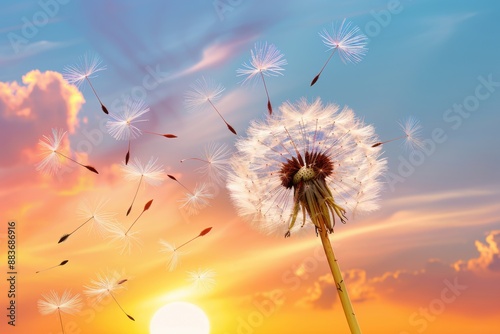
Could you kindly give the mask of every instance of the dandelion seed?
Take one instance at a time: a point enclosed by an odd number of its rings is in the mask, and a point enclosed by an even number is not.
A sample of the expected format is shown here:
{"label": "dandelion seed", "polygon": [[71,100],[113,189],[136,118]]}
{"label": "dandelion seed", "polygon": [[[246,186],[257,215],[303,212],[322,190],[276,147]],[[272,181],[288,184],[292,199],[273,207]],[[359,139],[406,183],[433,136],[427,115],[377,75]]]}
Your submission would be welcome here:
{"label": "dandelion seed", "polygon": [[107,275],[99,273],[97,275],[97,279],[92,279],[89,286],[84,286],[85,290],[84,292],[87,296],[96,298],[96,302],[100,302],[101,300],[109,295],[115,302],[123,313],[131,320],[135,321],[135,319],[126,312],[118,302],[114,294],[125,288],[123,284],[127,280],[119,279],[117,271]]}
{"label": "dandelion seed", "polygon": [[48,315],[57,312],[59,317],[62,333],[64,334],[64,328],[61,313],[74,314],[78,313],[81,309],[83,305],[81,298],[79,294],[72,295],[70,291],[64,291],[61,297],[55,291],[51,290],[48,294],[42,294],[42,299],[38,300],[37,304],[39,312],[43,315]]}
{"label": "dandelion seed", "polygon": [[320,35],[323,40],[323,43],[328,47],[328,51],[332,50],[331,54],[323,66],[320,71],[312,81],[310,85],[312,86],[316,83],[324,69],[335,53],[337,52],[344,63],[348,62],[353,63],[360,62],[367,51],[366,44],[368,39],[364,34],[360,33],[359,27],[353,26],[351,22],[346,22],[345,18],[340,25],[332,24],[332,35],[328,30],[324,29]]}
{"label": "dandelion seed", "polygon": [[69,262],[69,260],[63,260],[62,262],[57,265],[47,268],[37,271],[36,272],[36,273],[40,273],[40,272],[48,270],[61,266],[63,266]]}
{"label": "dandelion seed", "polygon": [[209,193],[207,185],[203,183],[196,186],[193,192],[186,192],[184,199],[181,200],[182,203],[181,208],[186,208],[188,215],[194,215],[198,214],[200,210],[201,210],[209,205],[209,200],[213,198],[213,194]]}
{"label": "dandelion seed", "polygon": [[138,237],[139,231],[134,232],[128,231],[120,225],[116,225],[114,228],[109,231],[108,238],[110,238],[112,244],[117,244],[121,254],[130,254],[133,248],[137,246],[138,248],[142,245],[141,241]]}
{"label": "dandelion seed", "polygon": [[222,85],[217,83],[209,78],[202,77],[201,79],[196,80],[194,84],[191,85],[191,89],[186,93],[185,98],[185,104],[188,109],[203,109],[207,106],[209,106],[216,111],[219,116],[223,121],[226,125],[229,131],[236,135],[237,134],[235,130],[225,119],[221,114],[215,105],[214,102],[219,99],[225,89]]}
{"label": "dandelion seed", "polygon": [[52,129],[52,137],[44,136],[39,142],[39,144],[42,148],[43,154],[47,156],[39,163],[35,165],[37,170],[50,175],[56,174],[60,169],[62,165],[62,160],[65,159],[69,160],[97,174],[99,172],[93,167],[88,165],[84,165],[79,162],[60,152],[60,147],[63,139],[66,134],[66,131],[59,129]]}
{"label": "dandelion seed", "polygon": [[230,165],[229,161],[230,156],[230,152],[226,144],[209,143],[205,148],[204,157],[202,158],[189,158],[181,160],[181,164],[182,163],[189,160],[201,161],[204,165],[197,170],[208,177],[209,181],[217,184],[221,184],[225,182],[226,177],[230,169]]}
{"label": "dandelion seed", "polygon": [[64,68],[63,75],[64,79],[70,83],[80,87],[83,81],[87,81],[91,88],[94,94],[97,98],[101,106],[102,111],[106,114],[108,114],[108,110],[104,105],[99,97],[90,80],[90,78],[93,78],[97,76],[96,73],[106,69],[106,66],[102,65],[101,59],[95,54],[90,53],[86,53],[83,57],[80,57],[78,65],[72,66],[67,66]]}
{"label": "dandelion seed", "polygon": [[267,44],[267,42],[263,44],[255,44],[255,48],[251,52],[251,59],[249,64],[243,63],[243,68],[237,69],[237,76],[248,76],[242,83],[249,81],[258,77],[261,78],[266,92],[267,100],[267,106],[269,114],[272,114],[272,107],[266,83],[264,76],[272,76],[283,75],[282,71],[284,71],[283,66],[288,64],[282,53],[276,48],[274,44]]}
{"label": "dandelion seed", "polygon": [[198,238],[206,235],[211,231],[212,227],[208,227],[201,231],[200,234],[193,238],[176,247],[172,244],[162,240],[160,240],[160,245],[162,246],[161,251],[170,255],[170,258],[167,264],[167,268],[172,271],[176,268],[179,263],[179,256],[185,253],[180,252],[179,249],[193,241]]}
{"label": "dandelion seed", "polygon": [[188,276],[187,280],[191,283],[194,288],[199,289],[203,291],[208,291],[212,289],[215,285],[215,281],[216,271],[209,269],[199,269],[195,271],[187,271]]}
{"label": "dandelion seed", "polygon": [[108,201],[99,200],[94,204],[89,201],[84,201],[80,204],[78,213],[82,219],[85,219],[85,221],[70,233],[64,235],[59,239],[58,243],[63,242],[82,227],[91,221],[91,230],[96,231],[98,235],[102,236],[116,225],[117,223],[115,218],[116,214],[115,213],[105,212],[104,208]]}
{"label": "dandelion seed", "polygon": [[421,134],[422,127],[419,121],[413,117],[409,117],[406,122],[398,122],[403,131],[405,135],[395,138],[381,142],[378,142],[372,145],[372,147],[377,147],[387,143],[403,139],[405,139],[405,145],[407,149],[412,150],[416,150],[423,147],[423,142],[420,137],[420,132]]}
{"label": "dandelion seed", "polygon": [[[354,333],[360,332],[328,235],[332,233],[337,219],[343,223],[355,212],[369,212],[377,208],[377,201],[381,185],[379,178],[385,169],[386,163],[380,156],[380,148],[371,147],[376,138],[373,127],[365,124],[355,116],[353,112],[346,108],[339,112],[338,107],[333,105],[323,106],[320,99],[310,104],[304,99],[294,105],[286,103],[280,107],[281,114],[270,117],[265,122],[252,124],[248,130],[248,138],[239,140],[237,144],[238,153],[232,163],[233,171],[230,175],[227,186],[231,197],[240,214],[266,233],[282,232],[286,237],[312,226],[320,236],[333,276],[338,287],[338,292],[349,324]],[[301,216],[302,224],[297,223]]]}
{"label": "dandelion seed", "polygon": [[126,214],[128,216],[131,211],[139,190],[142,181],[153,186],[159,186],[164,180],[165,176],[162,165],[158,164],[157,163],[158,158],[151,157],[147,164],[143,165],[138,158],[134,158],[133,162],[129,165],[125,164],[122,165],[122,169],[125,174],[125,179],[131,181],[138,182],[137,188],[131,204]]}
{"label": "dandelion seed", "polygon": [[127,234],[130,230],[135,224],[143,214],[145,211],[149,210],[149,209],[152,204],[153,200],[151,200],[146,203],[142,212],[141,213],[134,221],[125,233],[126,236]]}
{"label": "dandelion seed", "polygon": [[130,156],[130,150],[131,140],[139,137],[142,133],[140,129],[135,124],[147,121],[146,119],[139,119],[145,114],[150,111],[143,100],[137,100],[127,99],[127,100],[120,112],[110,114],[110,120],[108,120],[106,124],[109,134],[114,138],[118,140],[128,140],[128,148],[125,159],[125,164],[128,164]]}

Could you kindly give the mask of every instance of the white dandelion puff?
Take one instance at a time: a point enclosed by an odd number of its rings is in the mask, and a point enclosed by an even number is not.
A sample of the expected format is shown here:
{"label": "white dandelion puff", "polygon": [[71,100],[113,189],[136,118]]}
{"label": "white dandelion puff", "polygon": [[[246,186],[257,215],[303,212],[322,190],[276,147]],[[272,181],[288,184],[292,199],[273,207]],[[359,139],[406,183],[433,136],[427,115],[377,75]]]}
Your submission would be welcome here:
{"label": "white dandelion puff", "polygon": [[209,206],[209,201],[213,198],[213,194],[209,192],[209,190],[206,184],[202,183],[203,184],[198,184],[192,192],[186,192],[184,199],[180,200],[183,204],[180,207],[185,209],[189,215],[194,215],[198,214],[200,210],[204,209],[205,207]]}
{"label": "white dandelion puff", "polygon": [[270,44],[266,43],[255,44],[255,48],[251,50],[251,59],[249,63],[243,63],[243,67],[237,70],[237,76],[247,76],[242,82],[243,84],[249,81],[255,80],[259,77],[261,78],[264,86],[267,98],[267,106],[269,114],[272,114],[272,107],[266,83],[264,76],[273,76],[282,75],[284,70],[283,66],[287,65],[287,62],[282,53],[278,50],[274,44]]}
{"label": "white dandelion puff", "polygon": [[122,284],[128,280],[121,278],[117,272],[113,272],[109,274],[104,274],[98,273],[96,279],[92,279],[89,286],[84,286],[85,289],[84,292],[88,297],[93,297],[97,303],[107,296],[111,296],[122,312],[131,320],[135,321],[135,319],[126,312],[118,302],[114,294],[124,289],[126,287]]}
{"label": "white dandelion puff", "polygon": [[72,295],[70,291],[66,290],[60,297],[55,291],[51,290],[46,294],[42,294],[42,299],[38,300],[37,304],[39,312],[43,315],[48,315],[57,312],[60,322],[62,333],[64,333],[64,328],[61,313],[71,314],[75,314],[79,312],[83,305],[81,298],[79,294]]}
{"label": "white dandelion puff", "polygon": [[116,245],[122,255],[131,253],[133,248],[138,248],[143,244],[138,236],[139,231],[128,231],[120,225],[116,225],[114,228],[110,229],[107,237],[110,239],[111,243]]}
{"label": "white dandelion puff", "polygon": [[180,256],[187,253],[177,250],[179,249],[175,247],[175,245],[170,243],[163,240],[160,240],[161,250],[159,250],[163,253],[166,253],[168,256],[167,267],[170,272],[174,270],[178,265],[180,262]]}
{"label": "white dandelion puff", "polygon": [[185,106],[189,109],[204,109],[207,107],[211,107],[219,116],[226,125],[229,131],[236,135],[237,134],[235,130],[226,120],[219,111],[215,105],[215,101],[219,99],[225,89],[221,84],[215,82],[213,79],[209,78],[202,77],[201,79],[197,79],[194,84],[190,86],[191,89],[186,92],[185,97]]}
{"label": "white dandelion puff", "polygon": [[230,160],[231,152],[226,144],[210,143],[205,146],[203,158],[189,158],[181,160],[181,163],[189,160],[200,161],[203,165],[197,169],[198,172],[207,177],[209,181],[219,185],[223,184],[225,182],[227,175],[230,170]]}
{"label": "white dandelion puff", "polygon": [[350,62],[351,63],[355,63],[360,62],[368,50],[366,46],[368,39],[365,35],[361,33],[359,27],[356,26],[344,19],[340,24],[332,24],[332,29],[331,33],[325,28],[322,33],[321,31],[320,36],[327,47],[328,51],[332,50],[331,54],[319,72],[310,84],[312,86],[316,83],[324,69],[335,53],[337,52],[344,63]]}
{"label": "white dandelion puff", "polygon": [[405,147],[409,150],[416,150],[421,149],[424,145],[424,143],[420,136],[422,128],[420,121],[413,117],[409,117],[405,122],[397,122],[405,135],[388,140],[378,142],[372,145],[372,147],[376,147],[395,141],[400,140],[404,140]]}
{"label": "white dandelion puff", "polygon": [[63,78],[70,83],[80,87],[83,82],[87,81],[92,90],[94,94],[97,98],[101,106],[102,111],[106,114],[108,114],[108,110],[104,105],[98,95],[89,78],[93,78],[97,76],[96,73],[105,70],[106,66],[102,64],[100,57],[96,54],[87,52],[83,56],[79,58],[79,62],[75,65],[70,66],[66,66],[63,70]]}
{"label": "white dandelion puff", "polygon": [[192,284],[194,288],[199,290],[206,291],[212,290],[216,283],[215,277],[217,273],[211,269],[199,269],[194,271],[188,271],[187,274],[188,276],[187,281]]}

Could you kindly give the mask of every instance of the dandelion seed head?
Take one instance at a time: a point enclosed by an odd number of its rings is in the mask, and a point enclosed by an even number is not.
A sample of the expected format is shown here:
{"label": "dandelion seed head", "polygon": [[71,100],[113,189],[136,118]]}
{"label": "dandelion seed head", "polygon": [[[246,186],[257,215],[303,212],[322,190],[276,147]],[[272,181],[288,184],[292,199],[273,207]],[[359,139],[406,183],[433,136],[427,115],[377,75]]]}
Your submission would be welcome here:
{"label": "dandelion seed head", "polygon": [[90,297],[95,298],[95,302],[99,302],[111,293],[117,292],[125,289],[125,285],[118,283],[123,279],[117,271],[111,271],[108,273],[97,273],[96,278],[91,280],[89,285],[84,286],[84,294]]}
{"label": "dandelion seed head", "polygon": [[118,112],[111,112],[109,115],[110,119],[107,121],[106,126],[110,135],[117,140],[129,140],[137,138],[143,133],[141,131],[135,124],[148,121],[145,119],[140,119],[143,115],[150,111],[143,100],[137,100],[127,99],[126,103],[123,106]]}
{"label": "dandelion seed head", "polygon": [[380,156],[380,147],[376,148],[371,147],[376,137],[373,127],[365,124],[349,109],[345,108],[340,111],[338,107],[331,104],[324,106],[319,98],[310,104],[303,98],[296,104],[284,103],[280,108],[281,114],[271,116],[264,122],[253,122],[247,132],[248,138],[239,140],[236,146],[238,152],[232,160],[232,171],[229,175],[227,187],[231,197],[241,216],[245,217],[262,231],[268,234],[303,231],[318,224],[320,218],[331,232],[336,220],[344,222],[356,213],[370,212],[378,207],[377,201],[381,186],[378,179],[385,169],[386,163]]}
{"label": "dandelion seed head", "polygon": [[66,66],[63,70],[63,78],[70,83],[75,85],[80,86],[86,78],[91,78],[96,77],[97,72],[105,70],[107,66],[102,65],[102,61],[98,55],[93,53],[88,52],[79,58],[77,65]]}
{"label": "dandelion seed head", "polygon": [[410,116],[405,122],[399,122],[399,124],[406,136],[406,138],[404,142],[407,149],[412,150],[416,150],[422,148],[424,144],[420,136],[421,136],[422,127],[419,120]]}
{"label": "dandelion seed head", "polygon": [[59,150],[66,132],[62,129],[56,129],[52,128],[52,136],[44,136],[39,142],[40,147],[41,145],[42,153],[45,157],[43,160],[35,165],[37,171],[50,175],[54,175],[59,171],[62,166],[62,157],[56,152]]}
{"label": "dandelion seed head", "polygon": [[237,69],[237,76],[247,76],[242,82],[242,84],[253,79],[258,78],[259,74],[261,73],[267,76],[273,76],[282,75],[284,70],[283,66],[287,65],[287,62],[282,53],[278,50],[274,44],[270,44],[266,43],[256,43],[255,48],[251,50],[251,61],[247,64],[246,62],[242,64],[243,68]]}
{"label": "dandelion seed head", "polygon": [[187,271],[188,276],[187,280],[191,283],[194,288],[199,289],[203,291],[207,291],[211,290],[215,286],[216,280],[215,281],[216,272],[211,269],[200,269],[193,271]]}
{"label": "dandelion seed head", "polygon": [[187,210],[188,215],[195,215],[199,213],[199,211],[203,209],[209,205],[209,200],[213,198],[213,194],[209,192],[207,184],[203,183],[196,186],[192,193],[190,192],[186,193],[184,199],[181,200],[182,204],[181,207]]}
{"label": "dandelion seed head", "polygon": [[368,50],[366,46],[368,39],[365,35],[361,33],[359,27],[356,26],[344,19],[341,24],[332,24],[332,34],[325,28],[320,35],[324,43],[328,48],[328,50],[336,49],[338,52],[340,57],[345,64],[346,62],[355,63],[360,62]]}
{"label": "dandelion seed head", "polygon": [[164,170],[162,165],[157,162],[158,158],[151,157],[148,162],[144,164],[136,157],[134,157],[133,161],[128,164],[123,163],[121,167],[126,179],[130,181],[138,181],[142,178],[145,182],[153,186],[158,186],[163,183],[165,179],[165,175]]}
{"label": "dandelion seed head", "polygon": [[38,300],[37,304],[39,312],[43,315],[51,314],[59,310],[61,312],[69,314],[74,314],[78,313],[81,309],[83,305],[81,298],[79,294],[72,295],[70,291],[66,289],[60,297],[56,292],[52,290],[46,294],[42,294],[42,299]]}
{"label": "dandelion seed head", "polygon": [[202,109],[210,106],[210,102],[214,102],[220,98],[225,89],[222,85],[216,82],[211,78],[207,78],[203,76],[201,78],[196,80],[190,87],[190,89],[186,92],[185,97],[185,107],[191,110],[196,109]]}

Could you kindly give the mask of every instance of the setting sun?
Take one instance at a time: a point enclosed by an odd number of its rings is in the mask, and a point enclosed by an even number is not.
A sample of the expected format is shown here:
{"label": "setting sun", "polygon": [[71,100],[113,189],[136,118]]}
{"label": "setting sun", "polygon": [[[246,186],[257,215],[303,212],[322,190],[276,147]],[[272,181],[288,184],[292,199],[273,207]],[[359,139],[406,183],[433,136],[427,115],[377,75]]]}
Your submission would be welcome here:
{"label": "setting sun", "polygon": [[208,317],[202,309],[193,304],[185,302],[173,302],[161,307],[153,316],[150,323],[150,334],[209,334],[210,328]]}

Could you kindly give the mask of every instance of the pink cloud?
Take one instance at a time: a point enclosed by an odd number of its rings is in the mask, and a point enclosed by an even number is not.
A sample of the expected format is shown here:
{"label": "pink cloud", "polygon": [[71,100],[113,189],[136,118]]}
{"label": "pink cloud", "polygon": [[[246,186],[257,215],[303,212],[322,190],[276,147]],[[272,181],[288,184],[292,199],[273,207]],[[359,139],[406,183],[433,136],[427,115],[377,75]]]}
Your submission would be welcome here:
{"label": "pink cloud", "polygon": [[22,77],[22,84],[15,82],[0,82],[0,118],[1,122],[0,141],[3,145],[3,157],[0,162],[0,167],[11,167],[21,163],[31,163],[37,152],[37,143],[42,136],[50,134],[52,128],[63,128],[73,133],[78,123],[77,115],[82,105],[85,101],[82,95],[75,86],[71,85],[64,81],[60,73],[50,71],[42,72],[38,70],[32,70]]}

